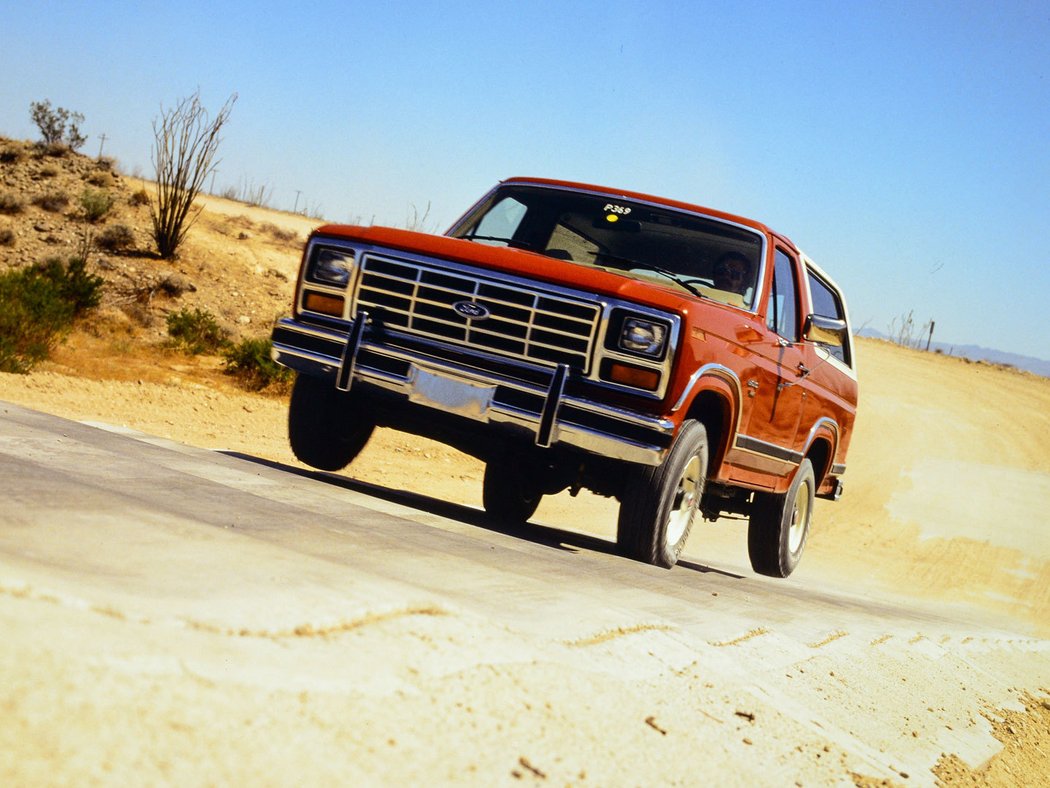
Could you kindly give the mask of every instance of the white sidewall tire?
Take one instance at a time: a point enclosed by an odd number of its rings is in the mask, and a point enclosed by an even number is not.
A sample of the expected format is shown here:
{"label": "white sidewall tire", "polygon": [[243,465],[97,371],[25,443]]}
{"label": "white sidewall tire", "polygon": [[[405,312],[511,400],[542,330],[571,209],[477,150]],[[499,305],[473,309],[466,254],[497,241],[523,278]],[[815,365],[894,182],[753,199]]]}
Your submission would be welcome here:
{"label": "white sidewall tire", "polygon": [[752,567],[757,573],[773,577],[786,578],[796,569],[805,548],[811,526],[815,500],[816,482],[812,465],[809,459],[804,459],[797,470],[791,485],[785,494],[756,493],[748,530],[748,551]]}
{"label": "white sidewall tire", "polygon": [[629,476],[621,503],[618,526],[617,543],[622,552],[632,558],[669,569],[677,562],[698,513],[705,486],[709,455],[706,428],[696,420],[685,420],[663,465],[636,469]]}

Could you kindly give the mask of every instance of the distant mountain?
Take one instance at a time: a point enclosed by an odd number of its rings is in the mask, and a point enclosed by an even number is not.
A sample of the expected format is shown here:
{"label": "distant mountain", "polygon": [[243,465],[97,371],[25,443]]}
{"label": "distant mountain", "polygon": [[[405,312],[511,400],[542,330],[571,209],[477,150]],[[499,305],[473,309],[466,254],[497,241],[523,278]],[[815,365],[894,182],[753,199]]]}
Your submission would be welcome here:
{"label": "distant mountain", "polygon": [[[945,354],[969,359],[975,361],[985,361],[990,363],[1007,365],[1022,369],[1044,377],[1050,377],[1050,361],[1033,357],[991,349],[975,345],[955,345],[947,343],[933,342],[930,347],[930,352],[939,351]],[[876,329],[866,327],[857,332],[858,336],[887,340],[891,339],[888,335]],[[923,344],[919,349],[925,349]]]}

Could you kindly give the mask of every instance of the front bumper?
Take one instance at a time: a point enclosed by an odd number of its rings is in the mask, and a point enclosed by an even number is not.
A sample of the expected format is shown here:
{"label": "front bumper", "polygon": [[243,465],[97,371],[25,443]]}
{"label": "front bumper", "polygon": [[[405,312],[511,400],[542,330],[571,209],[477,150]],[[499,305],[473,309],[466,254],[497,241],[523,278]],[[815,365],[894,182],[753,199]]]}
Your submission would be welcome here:
{"label": "front bumper", "polygon": [[340,389],[378,389],[415,404],[431,408],[529,439],[539,447],[568,446],[590,454],[651,466],[661,464],[673,440],[675,426],[672,421],[598,402],[582,393],[565,365],[552,369],[477,352],[468,353],[369,323],[368,315],[361,315],[345,330],[302,322],[291,318],[278,319],[272,334],[274,361],[304,374],[328,378]]}

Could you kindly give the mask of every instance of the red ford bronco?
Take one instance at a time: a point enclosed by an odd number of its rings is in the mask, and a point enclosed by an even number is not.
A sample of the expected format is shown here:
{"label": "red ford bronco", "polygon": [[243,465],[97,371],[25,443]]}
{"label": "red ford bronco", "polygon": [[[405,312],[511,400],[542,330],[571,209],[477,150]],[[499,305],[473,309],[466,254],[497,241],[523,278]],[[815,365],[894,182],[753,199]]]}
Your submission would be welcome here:
{"label": "red ford bronco", "polygon": [[341,470],[362,450],[377,424],[440,440],[486,462],[482,498],[487,514],[497,523],[524,523],[534,514],[542,495],[583,488],[620,500],[617,547],[631,558],[669,568],[675,564],[697,513],[712,520],[726,513],[748,517],[748,556],[756,573],[785,578],[795,569],[807,541],[815,497],[839,498],[858,396],[852,336],[844,298],[835,283],[787,238],[747,218],[656,197],[561,181],[517,177],[498,185],[441,236],[380,227],[322,226],[307,239],[291,316],[277,321],[272,334],[274,359],[298,372],[290,401],[289,436],[297,458],[318,469]]}

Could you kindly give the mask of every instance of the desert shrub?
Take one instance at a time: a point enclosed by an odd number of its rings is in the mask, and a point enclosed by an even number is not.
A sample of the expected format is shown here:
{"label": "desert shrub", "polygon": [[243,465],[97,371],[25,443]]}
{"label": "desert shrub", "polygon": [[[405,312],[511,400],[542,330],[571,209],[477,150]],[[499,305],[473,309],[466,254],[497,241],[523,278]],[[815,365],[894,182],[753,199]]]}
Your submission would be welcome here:
{"label": "desert shrub", "polygon": [[167,330],[169,338],[169,346],[194,355],[217,352],[228,346],[229,342],[226,331],[218,323],[214,316],[206,310],[184,308],[167,316]]}
{"label": "desert shrub", "polygon": [[213,120],[201,103],[198,91],[175,107],[165,112],[153,124],[155,139],[153,158],[155,168],[156,200],[150,202],[151,218],[158,252],[163,259],[173,258],[192,224],[203,210],[202,206],[194,207],[194,203],[208,175],[215,170],[214,157],[220,142],[220,132],[230,116],[237,94],[232,94]]}
{"label": "desert shrub", "polygon": [[59,170],[55,167],[50,165],[46,165],[41,168],[39,172],[39,176],[46,179],[55,177],[59,174]]}
{"label": "desert shrub", "polygon": [[[257,185],[249,179],[243,179],[238,187],[233,191],[234,195],[233,199],[244,203],[250,207],[269,207],[272,197],[272,188],[262,184]],[[227,190],[224,195],[229,192],[231,190]]]}
{"label": "desert shrub", "polygon": [[283,229],[272,223],[265,222],[258,227],[262,231],[267,233],[277,241],[286,243],[295,242],[299,235],[293,231]]}
{"label": "desert shrub", "polygon": [[156,322],[154,315],[150,308],[148,302],[137,299],[122,304],[119,308],[131,322],[145,328],[152,328]]}
{"label": "desert shrub", "polygon": [[[319,203],[311,205],[308,202],[299,213],[304,216],[309,218],[323,221],[325,217],[323,204]],[[363,225],[367,224],[362,217],[358,217],[354,220],[349,222],[350,224]],[[373,216],[371,222],[368,222],[369,225],[374,224],[375,217]]]}
{"label": "desert shrub", "polygon": [[117,252],[122,251],[133,245],[134,241],[134,235],[132,230],[127,226],[122,224],[118,224],[107,227],[103,232],[101,232],[95,240],[95,245],[103,250],[111,252]]}
{"label": "desert shrub", "polygon": [[901,346],[917,349],[923,349],[924,343],[928,351],[935,324],[933,320],[924,323],[921,327],[916,324],[913,309],[906,314],[892,320],[889,327],[890,339]]}
{"label": "desert shrub", "polygon": [[0,151],[0,163],[5,164],[15,164],[21,161],[23,157],[23,153],[20,149],[8,147]]}
{"label": "desert shrub", "polygon": [[63,192],[57,191],[50,191],[37,196],[32,199],[33,204],[49,212],[58,212],[64,209],[69,203],[69,196]]}
{"label": "desert shrub", "polygon": [[15,242],[15,234],[13,229],[4,227],[6,228],[0,228],[0,246],[13,246]]}
{"label": "desert shrub", "polygon": [[85,215],[86,220],[93,223],[100,221],[112,209],[114,202],[113,196],[108,191],[86,188],[80,198],[80,203]]}
{"label": "desert shrub", "polygon": [[130,204],[134,206],[139,206],[148,205],[150,202],[150,197],[148,192],[143,188],[141,188],[134,192],[133,192],[129,199]]}
{"label": "desert shrub", "polygon": [[97,170],[87,175],[85,179],[89,184],[99,187],[111,187],[114,182],[113,176],[110,172],[103,170]]}
{"label": "desert shrub", "polygon": [[223,352],[226,374],[232,375],[246,388],[253,391],[259,391],[272,386],[285,386],[291,382],[293,375],[291,370],[276,363],[271,357],[272,341],[268,338],[248,338],[226,348]]}
{"label": "desert shrub", "polygon": [[34,365],[47,358],[55,345],[78,317],[99,304],[103,279],[86,272],[86,261],[82,258],[73,258],[67,266],[55,257],[44,263],[0,274],[0,372],[28,373]]}
{"label": "desert shrub", "polygon": [[421,216],[415,203],[411,204],[411,215],[406,216],[405,228],[412,231],[427,233],[436,233],[438,229],[437,225],[429,219],[431,205],[429,200]]}
{"label": "desert shrub", "polygon": [[0,371],[12,373],[27,373],[37,363],[47,358],[59,338],[73,321],[72,308],[59,297],[52,282],[30,268],[0,273]]}
{"label": "desert shrub", "polygon": [[24,208],[24,204],[18,196],[9,192],[0,192],[0,213],[11,215],[21,213]]}
{"label": "desert shrub", "polygon": [[86,138],[80,131],[79,126],[84,120],[83,114],[59,107],[52,109],[50,101],[46,99],[41,102],[32,102],[30,106],[31,119],[37,126],[41,134],[42,140],[48,151],[54,155],[62,155],[66,148],[75,151],[86,142]]}
{"label": "desert shrub", "polygon": [[100,303],[104,278],[87,272],[86,255],[73,256],[66,265],[59,258],[51,258],[34,268],[51,281],[60,297],[72,306],[74,318],[78,318],[91,309],[95,308]]}

